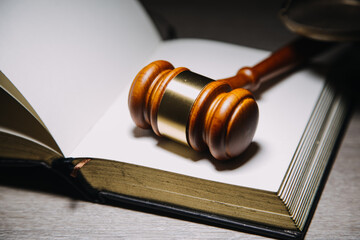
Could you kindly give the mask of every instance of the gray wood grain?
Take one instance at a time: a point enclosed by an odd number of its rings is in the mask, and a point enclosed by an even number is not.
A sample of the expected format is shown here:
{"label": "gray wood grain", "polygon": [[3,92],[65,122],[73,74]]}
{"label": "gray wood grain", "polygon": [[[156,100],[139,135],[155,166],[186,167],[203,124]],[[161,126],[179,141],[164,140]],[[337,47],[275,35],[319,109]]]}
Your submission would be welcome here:
{"label": "gray wood grain", "polygon": [[[4,183],[0,184],[0,239],[266,239],[262,237],[192,222],[121,208],[90,203],[74,199],[65,194],[56,194],[42,188],[27,187],[24,183],[17,185],[11,184],[11,179]],[[276,14],[283,1],[237,1],[240,5],[235,8],[230,4],[225,4],[220,1],[216,1],[217,5],[212,8],[207,4],[198,3],[190,8],[187,6],[195,1],[150,1],[142,0],[146,7],[156,15],[162,13],[161,19],[177,28],[177,37],[194,37],[209,38],[273,51],[293,37],[276,18]],[[332,170],[320,200],[307,234],[305,239],[360,239],[360,160],[360,108],[358,107],[351,120]],[[251,7],[243,6],[246,2]]]}
{"label": "gray wood grain", "polygon": [[[30,189],[0,185],[0,239],[144,239],[264,239],[263,237],[182,220],[121,208],[101,205],[73,199],[68,196]],[[358,108],[352,117],[333,167],[305,239],[360,239],[360,164],[359,160],[360,148],[359,136],[360,132],[360,111]]]}

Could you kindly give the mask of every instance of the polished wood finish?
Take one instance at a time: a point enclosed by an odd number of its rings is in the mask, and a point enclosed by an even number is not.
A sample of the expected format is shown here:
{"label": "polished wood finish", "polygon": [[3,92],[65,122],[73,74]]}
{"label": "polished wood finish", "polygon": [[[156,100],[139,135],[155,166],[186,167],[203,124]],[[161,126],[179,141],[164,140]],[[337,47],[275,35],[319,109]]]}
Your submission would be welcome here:
{"label": "polished wood finish", "polygon": [[131,116],[136,125],[142,128],[152,128],[157,135],[160,135],[157,124],[157,118],[156,118],[161,100],[167,85],[176,75],[183,71],[187,70],[187,68],[180,67],[175,69],[169,62],[160,60],[152,63],[143,68],[137,75],[134,80],[130,89],[128,100],[128,103]]}
{"label": "polished wood finish", "polygon": [[[198,151],[202,151],[208,148],[215,159],[224,160],[238,156],[249,146],[255,133],[259,116],[257,104],[251,93],[243,87],[254,91],[264,81],[280,75],[306,61],[329,46],[326,44],[302,38],[300,38],[276,51],[268,57],[253,67],[242,67],[235,76],[209,83],[203,89],[195,101],[190,112],[186,133],[189,146]],[[129,107],[131,115],[136,125],[142,128],[152,128],[157,135],[161,136],[157,124],[157,115],[162,98],[169,82],[180,73],[189,69],[183,67],[175,68],[168,62],[160,60],[149,64],[138,73],[134,80],[129,93]]]}
{"label": "polished wood finish", "polygon": [[[235,157],[242,153],[251,142],[256,129],[258,118],[258,108],[254,98],[248,90],[242,89],[238,89],[232,90],[230,86],[224,81],[214,81],[205,86],[196,100],[193,105],[189,118],[187,135],[190,146],[197,151],[201,151],[207,148],[216,159],[223,160]],[[138,127],[145,128],[152,128],[157,135],[161,136],[157,123],[157,116],[162,97],[169,82],[180,73],[189,69],[186,68],[174,68],[170,63],[160,60],[151,63],[142,69],[135,78],[131,87],[128,100],[131,116]]]}
{"label": "polished wood finish", "polygon": [[223,160],[235,157],[242,153],[252,141],[257,125],[259,113],[257,105],[254,98],[251,93],[247,90],[239,88],[240,89],[231,90],[230,86],[224,82],[214,81],[207,85],[196,100],[189,117],[188,130],[188,137],[189,145],[198,152],[208,148],[213,156],[219,160]]}
{"label": "polished wood finish", "polygon": [[333,44],[331,43],[326,43],[303,38],[299,38],[294,41],[274,52],[267,58],[252,67],[244,67],[239,70],[235,76],[220,80],[227,82],[233,89],[242,87],[251,90],[255,90],[264,82],[282,74],[297,66],[302,64],[309,60],[312,57],[328,48]]}
{"label": "polished wood finish", "polygon": [[[197,151],[202,151],[208,148],[206,143],[208,135],[204,131],[202,127],[206,121],[206,116],[212,115],[212,111],[209,109],[211,104],[215,101],[219,94],[229,92],[231,91],[231,87],[224,82],[216,81],[207,85],[196,100],[190,114],[188,128],[189,136],[188,138],[190,146]],[[210,125],[209,122],[211,117],[207,117],[207,128],[209,129]]]}

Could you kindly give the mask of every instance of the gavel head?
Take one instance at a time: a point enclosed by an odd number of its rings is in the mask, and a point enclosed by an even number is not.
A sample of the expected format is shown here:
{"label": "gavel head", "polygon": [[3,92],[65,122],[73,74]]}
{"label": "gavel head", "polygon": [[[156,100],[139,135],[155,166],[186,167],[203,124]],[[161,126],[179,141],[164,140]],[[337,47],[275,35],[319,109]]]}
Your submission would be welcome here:
{"label": "gavel head", "polygon": [[212,155],[219,160],[229,159],[240,155],[252,141],[257,125],[259,113],[257,104],[252,94],[247,90],[240,88],[234,90],[224,81],[215,81],[190,71],[184,67],[175,68],[167,61],[155,61],[142,69],[135,78],[130,89],[128,101],[131,117],[137,126],[143,128],[152,128],[155,133],[160,136],[165,136],[189,146],[197,151],[202,151],[208,148]]}

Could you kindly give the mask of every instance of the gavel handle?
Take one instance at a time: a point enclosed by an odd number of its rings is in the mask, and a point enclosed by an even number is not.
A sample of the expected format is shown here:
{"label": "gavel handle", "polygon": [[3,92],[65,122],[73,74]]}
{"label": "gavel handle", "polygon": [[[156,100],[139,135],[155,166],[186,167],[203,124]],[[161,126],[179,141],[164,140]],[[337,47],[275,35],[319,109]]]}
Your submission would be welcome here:
{"label": "gavel handle", "polygon": [[305,62],[316,55],[329,48],[333,44],[302,38],[295,39],[296,40],[272,53],[270,56],[252,67],[244,67],[239,70],[235,76],[224,79],[220,79],[220,81],[226,81],[233,89],[238,88],[247,88],[251,90],[257,89],[260,84],[270,79],[280,75]]}

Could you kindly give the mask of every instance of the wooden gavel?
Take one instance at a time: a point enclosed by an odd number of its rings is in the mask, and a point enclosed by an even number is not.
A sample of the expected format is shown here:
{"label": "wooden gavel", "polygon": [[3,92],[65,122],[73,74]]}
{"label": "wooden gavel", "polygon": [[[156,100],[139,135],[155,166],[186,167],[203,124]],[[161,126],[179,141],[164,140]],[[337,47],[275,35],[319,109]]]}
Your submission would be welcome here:
{"label": "wooden gavel", "polygon": [[243,87],[253,90],[257,88],[262,82],[280,75],[304,62],[327,47],[328,44],[300,38],[276,51],[252,68],[248,67],[241,68],[234,77],[223,79],[216,81],[190,71],[186,68],[182,67],[175,68],[168,62],[160,60],[151,63],[145,67],[138,73],[133,82],[129,93],[128,102],[131,116],[136,125],[141,128],[152,128],[155,133],[160,136],[166,136],[174,140],[187,145],[197,151],[202,151],[208,148],[212,155],[219,160],[229,159],[240,155],[251,143],[257,126],[259,114],[258,106],[252,93]]}

